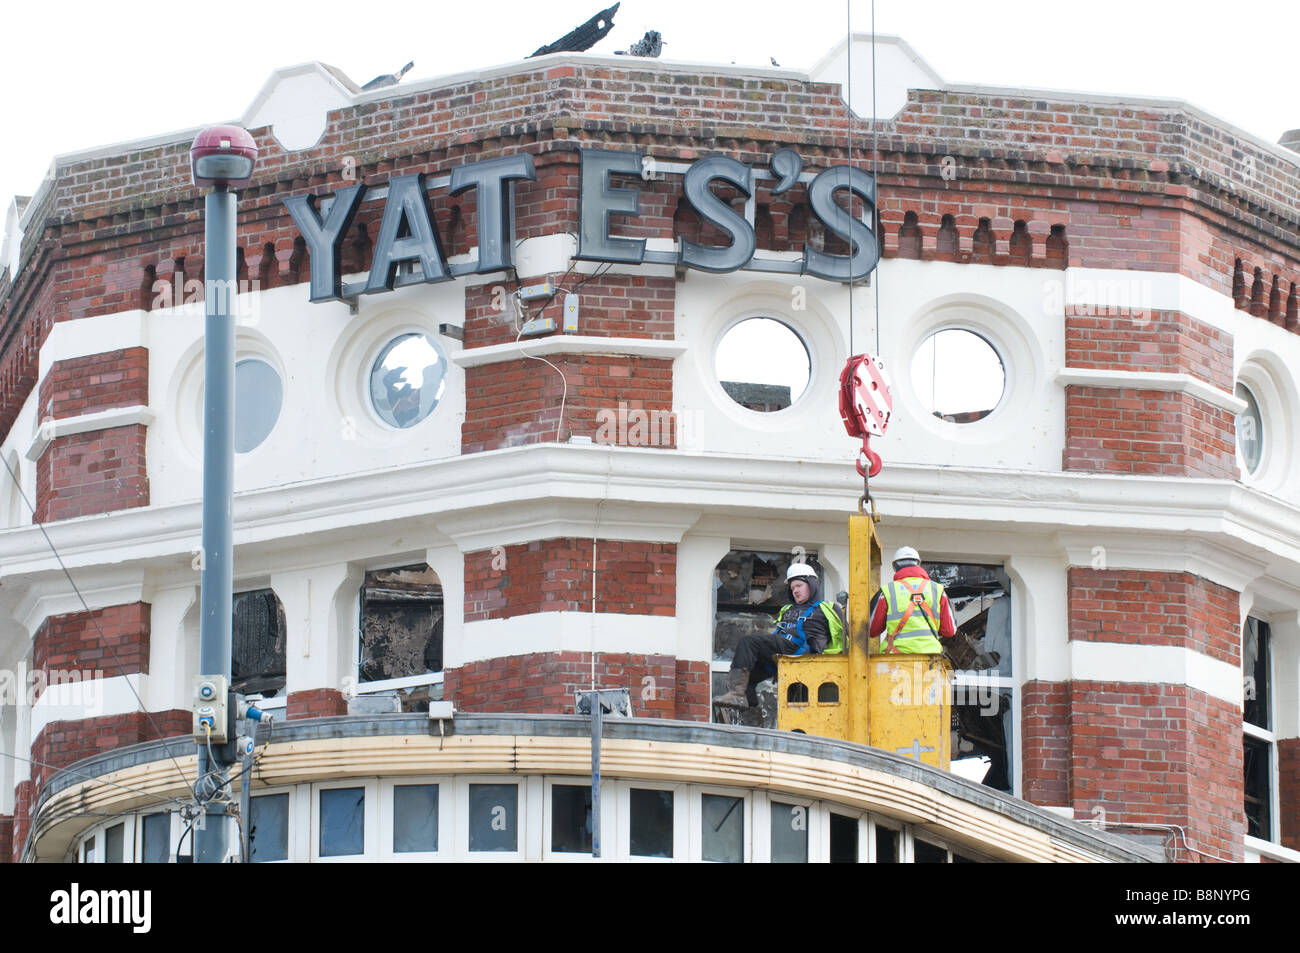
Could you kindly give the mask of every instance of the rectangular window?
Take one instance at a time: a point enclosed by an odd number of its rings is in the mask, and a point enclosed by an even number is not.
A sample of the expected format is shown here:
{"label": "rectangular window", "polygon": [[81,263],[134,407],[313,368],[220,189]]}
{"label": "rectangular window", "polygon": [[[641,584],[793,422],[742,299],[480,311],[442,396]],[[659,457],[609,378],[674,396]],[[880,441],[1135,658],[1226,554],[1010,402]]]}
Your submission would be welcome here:
{"label": "rectangular window", "polygon": [[551,852],[592,853],[592,799],[590,786],[579,786],[554,784],[551,788],[551,815],[552,821]]}
{"label": "rectangular window", "polygon": [[439,785],[396,785],[393,789],[393,853],[434,852],[438,850]]}
{"label": "rectangular window", "polygon": [[245,694],[261,693],[265,697],[271,697],[284,689],[286,682],[286,623],[284,609],[271,588],[234,594],[233,601],[232,639],[232,671],[231,690]]}
{"label": "rectangular window", "polygon": [[806,863],[808,859],[808,830],[809,808],[805,806],[777,802],[773,801],[770,806],[771,862],[782,862]]}
{"label": "rectangular window", "polygon": [[108,828],[105,832],[105,863],[115,863],[119,864],[123,862],[124,822]]}
{"label": "rectangular window", "polygon": [[359,855],[364,853],[365,799],[365,789],[360,787],[323,789],[319,791],[319,853],[321,857]]}
{"label": "rectangular window", "polygon": [[702,838],[702,859],[706,861],[734,863],[744,862],[744,817],[745,807],[744,798],[738,797],[704,794],[701,798]]}
{"label": "rectangular window", "polygon": [[899,863],[902,840],[902,832],[893,829],[880,824],[874,824],[875,840],[875,863]]}
{"label": "rectangular window", "polygon": [[948,852],[946,848],[930,843],[919,838],[914,838],[913,845],[913,863],[948,863]]}
{"label": "rectangular window", "polygon": [[518,833],[518,784],[469,784],[469,850],[477,852],[514,852],[519,850]]}
{"label": "rectangular window", "polygon": [[172,815],[166,813],[149,814],[142,818],[141,829],[142,844],[141,849],[141,863],[167,863],[170,859],[170,836]]}
{"label": "rectangular window", "polygon": [[[443,668],[443,590],[436,573],[424,563],[415,565],[366,573],[360,597],[360,648],[359,679],[360,683],[379,682],[441,672]],[[441,699],[440,682],[420,697],[422,701]]]}
{"label": "rectangular window", "polygon": [[860,823],[858,819],[837,814],[832,812],[830,816],[830,863],[857,863],[859,858],[858,848]]}
{"label": "rectangular window", "polygon": [[90,836],[83,844],[82,859],[82,863],[90,864],[95,862],[95,836]]}
{"label": "rectangular window", "polygon": [[1273,803],[1277,785],[1276,736],[1273,727],[1271,704],[1271,629],[1267,622],[1248,616],[1243,632],[1242,649],[1243,690],[1243,734],[1244,809],[1248,836],[1273,841],[1275,823]]}
{"label": "rectangular window", "polygon": [[634,788],[630,792],[630,852],[632,856],[664,858],[673,858],[674,795],[672,791]]}
{"label": "rectangular window", "polygon": [[271,862],[288,860],[288,833],[289,793],[252,797],[250,802],[249,835],[250,846],[249,855],[251,862]]}

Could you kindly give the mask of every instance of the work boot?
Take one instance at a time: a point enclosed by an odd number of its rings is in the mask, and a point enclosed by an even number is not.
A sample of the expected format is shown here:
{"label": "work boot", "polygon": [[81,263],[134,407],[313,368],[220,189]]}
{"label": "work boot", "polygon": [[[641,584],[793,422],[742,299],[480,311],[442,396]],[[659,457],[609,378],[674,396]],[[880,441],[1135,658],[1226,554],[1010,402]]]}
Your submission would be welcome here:
{"label": "work boot", "polygon": [[747,698],[747,689],[749,677],[749,671],[745,669],[732,668],[729,673],[729,691],[725,694],[714,699],[713,704],[722,707],[743,709],[751,706]]}

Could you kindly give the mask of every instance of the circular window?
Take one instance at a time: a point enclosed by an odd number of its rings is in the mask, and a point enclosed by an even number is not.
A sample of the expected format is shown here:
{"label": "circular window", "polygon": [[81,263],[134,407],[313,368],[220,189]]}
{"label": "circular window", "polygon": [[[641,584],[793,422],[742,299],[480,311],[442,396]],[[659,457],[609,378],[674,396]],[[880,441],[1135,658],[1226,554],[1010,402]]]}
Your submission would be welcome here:
{"label": "circular window", "polygon": [[235,416],[234,445],[236,453],[247,453],[259,446],[270,434],[277,420],[282,406],[283,388],[279,375],[271,365],[260,359],[245,359],[237,362],[235,368]]}
{"label": "circular window", "polygon": [[970,423],[987,417],[1002,399],[1006,384],[1006,373],[1001,357],[987,340],[971,331],[955,328],[948,328],[934,332],[922,342],[912,359],[911,379],[914,392],[926,411],[941,419],[955,423]]}
{"label": "circular window", "polygon": [[778,411],[790,406],[806,391],[809,382],[811,363],[808,350],[801,338],[787,325],[776,319],[761,317],[742,320],[726,332],[718,346],[715,358],[715,372],[722,388],[736,403],[748,409],[761,412]]}
{"label": "circular window", "polygon": [[370,374],[370,390],[372,406],[384,422],[395,428],[408,428],[425,419],[436,406],[444,393],[447,362],[441,350],[428,335],[417,333],[409,333],[395,338],[384,347],[375,361]]}
{"label": "circular window", "polygon": [[1244,384],[1238,383],[1235,389],[1235,395],[1246,403],[1246,408],[1235,418],[1236,441],[1237,449],[1248,473],[1255,474],[1259,469],[1263,456],[1264,442],[1263,425],[1262,416],[1258,402],[1253,394]]}

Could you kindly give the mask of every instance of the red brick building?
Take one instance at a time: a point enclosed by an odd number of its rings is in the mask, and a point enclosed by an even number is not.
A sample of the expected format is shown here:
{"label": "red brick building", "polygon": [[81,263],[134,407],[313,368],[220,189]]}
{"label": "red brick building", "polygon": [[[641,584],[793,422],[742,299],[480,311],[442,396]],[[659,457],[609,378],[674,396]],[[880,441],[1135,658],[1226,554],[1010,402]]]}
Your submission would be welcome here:
{"label": "red brick building", "polygon": [[[894,415],[874,489],[885,549],[913,544],[951,588],[977,669],[958,679],[996,702],[961,724],[962,754],[989,761],[985,784],[1065,816],[1160,840],[1170,860],[1300,860],[1300,486],[1293,478],[1299,408],[1300,158],[1179,102],[949,85],[884,40],[889,79],[875,124],[843,99],[844,45],[809,72],[566,55],[365,92],[320,63],[277,72],[243,118],[262,150],[252,184],[240,194],[235,681],[289,719],[414,710],[439,697],[470,713],[569,714],[582,687],[629,687],[637,717],[708,722],[712,675],[725,672],[736,634],[764,623],[797,552],[816,561],[832,594],[847,580],[845,521],[861,489],[835,408],[838,371],[848,353],[877,351],[893,373]],[[0,451],[12,472],[0,508],[0,659],[12,689],[1,710],[0,857],[22,859],[51,774],[92,754],[186,733],[197,665],[201,446],[203,224],[184,133],[63,158],[35,196],[11,205],[0,275]],[[814,176],[846,164],[876,176],[880,266],[856,287],[805,273],[808,251],[847,257],[850,245],[809,206]],[[370,274],[390,181],[419,173],[449,280],[426,281],[424,265],[400,263],[383,293],[351,293]],[[744,267],[717,273],[681,265],[681,246],[727,246],[728,234],[683,196],[687,170],[716,153],[753,169],[752,194],[718,179],[705,187],[752,228],[757,249]],[[340,299],[310,301],[315,260],[284,200],[358,185],[371,187],[339,243]],[[478,189],[453,190],[455,168],[523,154],[535,173],[513,183],[512,267],[483,273]],[[635,193],[637,211],[606,216],[607,239],[646,242],[640,262],[582,259],[584,163],[596,149],[641,157],[605,185]],[[70,854],[111,844],[87,821],[64,837]],[[799,154],[803,172],[783,191],[772,158],[783,147]],[[82,593],[75,595],[35,522],[41,522]]]}

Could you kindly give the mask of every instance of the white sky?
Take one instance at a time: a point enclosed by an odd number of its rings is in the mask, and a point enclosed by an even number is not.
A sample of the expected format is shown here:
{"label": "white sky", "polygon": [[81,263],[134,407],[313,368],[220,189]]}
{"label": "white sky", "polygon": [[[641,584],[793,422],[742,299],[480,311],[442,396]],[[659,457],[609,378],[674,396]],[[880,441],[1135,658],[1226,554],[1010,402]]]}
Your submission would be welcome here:
{"label": "white sky", "polygon": [[[274,68],[319,59],[340,68],[359,84],[415,60],[410,80],[512,61],[558,38],[606,5],[602,0],[474,0],[453,5],[434,2],[355,3],[155,3],[66,0],[61,3],[8,4],[0,16],[0,86],[5,92],[4,149],[0,151],[0,203],[35,191],[56,154],[238,118]],[[1185,99],[1271,141],[1300,123],[1294,54],[1300,35],[1300,5],[1292,0],[1186,0],[1178,4],[1108,0],[1064,5],[1044,0],[876,0],[877,32],[902,35],[946,80],[1169,96]],[[667,41],[663,59],[768,65],[770,56],[786,67],[807,68],[845,34],[846,0],[728,3],[693,0],[624,0],[611,34],[592,51],[605,54],[632,44],[648,29],[658,29]],[[871,0],[851,0],[853,29],[870,30]],[[202,10],[234,10],[221,19]],[[204,27],[205,20],[222,23],[224,30]]]}

